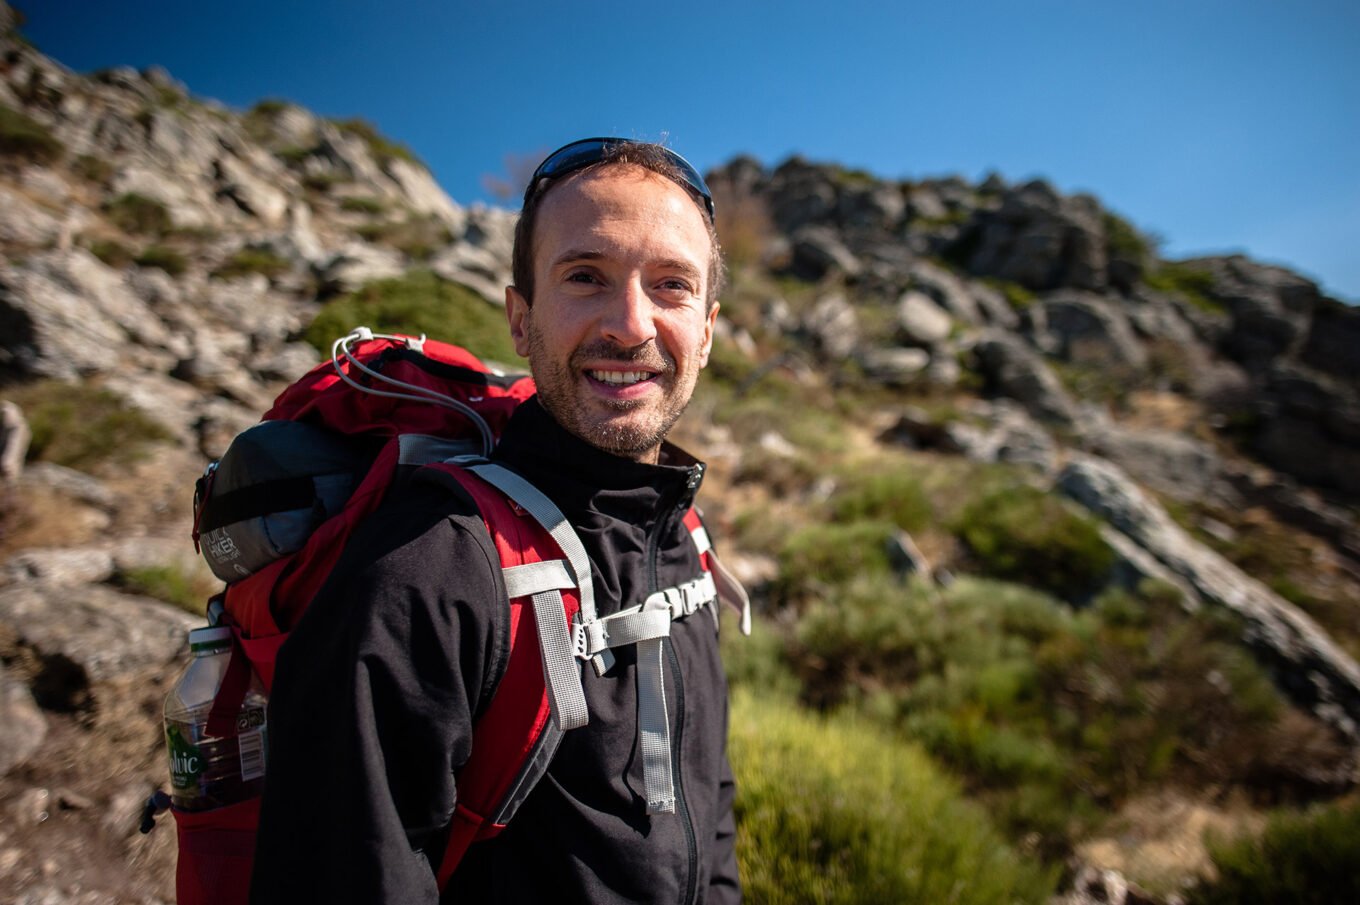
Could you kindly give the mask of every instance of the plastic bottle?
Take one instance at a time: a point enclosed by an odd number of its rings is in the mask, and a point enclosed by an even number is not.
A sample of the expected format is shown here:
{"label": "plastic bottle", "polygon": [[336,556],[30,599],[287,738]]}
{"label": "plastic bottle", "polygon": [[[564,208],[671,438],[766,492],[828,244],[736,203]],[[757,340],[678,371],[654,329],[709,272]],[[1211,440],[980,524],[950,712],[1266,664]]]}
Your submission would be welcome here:
{"label": "plastic bottle", "polygon": [[265,769],[266,699],[257,677],[253,676],[236,722],[237,736],[219,738],[206,735],[211,706],[225,675],[232,651],[232,633],[227,627],[193,629],[188,636],[193,659],[165,701],[164,722],[174,807],[186,811],[203,811],[256,797],[262,792]]}

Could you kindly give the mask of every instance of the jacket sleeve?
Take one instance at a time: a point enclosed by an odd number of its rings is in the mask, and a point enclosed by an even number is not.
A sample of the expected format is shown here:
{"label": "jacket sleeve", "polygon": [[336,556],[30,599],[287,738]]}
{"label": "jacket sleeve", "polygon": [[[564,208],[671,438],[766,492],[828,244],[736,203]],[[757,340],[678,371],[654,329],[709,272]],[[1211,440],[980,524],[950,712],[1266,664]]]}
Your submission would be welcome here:
{"label": "jacket sleeve", "polygon": [[505,593],[497,557],[478,516],[437,510],[427,487],[424,497],[385,507],[366,522],[280,652],[269,706],[267,770],[251,895],[253,905],[306,902],[432,905],[440,899],[434,876],[456,798],[454,774],[470,754],[473,717],[504,669]]}

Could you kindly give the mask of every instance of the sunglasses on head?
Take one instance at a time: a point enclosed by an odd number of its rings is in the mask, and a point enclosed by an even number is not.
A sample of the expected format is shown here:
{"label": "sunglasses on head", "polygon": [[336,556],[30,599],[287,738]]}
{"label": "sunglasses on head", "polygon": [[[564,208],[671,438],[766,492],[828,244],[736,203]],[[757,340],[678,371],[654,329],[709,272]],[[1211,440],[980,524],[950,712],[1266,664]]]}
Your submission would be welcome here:
{"label": "sunglasses on head", "polygon": [[[597,137],[574,141],[553,152],[536,169],[526,188],[524,202],[525,207],[539,191],[542,181],[556,179],[604,160],[608,149],[620,145],[646,144],[635,140],[612,137]],[[711,193],[698,171],[681,156],[667,148],[657,145],[659,149],[676,169],[685,186],[691,189],[701,197],[710,220],[714,219],[714,206]]]}

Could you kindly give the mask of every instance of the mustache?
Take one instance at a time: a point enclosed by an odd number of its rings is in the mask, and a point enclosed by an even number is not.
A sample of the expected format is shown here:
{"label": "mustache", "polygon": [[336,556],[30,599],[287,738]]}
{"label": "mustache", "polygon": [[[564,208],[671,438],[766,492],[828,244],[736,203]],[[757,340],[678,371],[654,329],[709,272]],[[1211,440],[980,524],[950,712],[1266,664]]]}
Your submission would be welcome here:
{"label": "mustache", "polygon": [[571,356],[571,364],[579,368],[586,362],[597,362],[606,361],[634,365],[668,374],[674,372],[674,364],[652,341],[633,347],[624,347],[610,341],[601,339],[593,341],[576,349]]}

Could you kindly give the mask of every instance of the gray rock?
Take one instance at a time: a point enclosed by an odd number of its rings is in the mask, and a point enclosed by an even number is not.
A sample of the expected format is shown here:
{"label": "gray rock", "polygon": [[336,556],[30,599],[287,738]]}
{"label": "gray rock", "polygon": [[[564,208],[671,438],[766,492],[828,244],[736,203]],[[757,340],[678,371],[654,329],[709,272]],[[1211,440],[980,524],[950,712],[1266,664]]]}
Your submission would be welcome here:
{"label": "gray rock", "polygon": [[0,242],[34,248],[44,247],[55,243],[62,234],[64,227],[63,219],[8,186],[0,185]]}
{"label": "gray rock", "polygon": [[0,588],[0,621],[12,631],[20,644],[32,649],[45,662],[64,671],[57,698],[77,699],[91,683],[132,675],[147,668],[161,668],[186,652],[187,631],[203,624],[203,619],[149,598],[123,594],[103,585],[80,585],[72,586],[25,584]]}
{"label": "gray rock", "polygon": [[845,358],[853,351],[859,337],[858,318],[855,308],[841,294],[833,294],[820,299],[804,318],[802,328],[810,335],[825,354],[833,358]]}
{"label": "gray rock", "polygon": [[1246,623],[1246,639],[1275,665],[1284,689],[1353,739],[1360,739],[1360,667],[1306,614],[1189,536],[1121,470],[1106,461],[1084,457],[1073,460],[1059,475],[1056,488],[1100,516],[1191,587],[1208,604],[1223,606],[1237,614]]}
{"label": "gray rock", "polygon": [[989,463],[1001,462],[1030,467],[1046,475],[1056,470],[1057,448],[1050,435],[1019,406],[1002,399],[992,403],[979,403],[969,408],[972,419],[955,421],[944,425],[945,442],[940,445],[944,449],[956,449],[972,460]]}
{"label": "gray rock", "polygon": [[929,296],[953,317],[971,326],[981,325],[983,319],[973,295],[959,278],[949,271],[927,261],[915,261],[910,268],[909,276],[914,286]]}
{"label": "gray rock", "polygon": [[331,294],[351,292],[371,282],[400,276],[405,270],[402,256],[398,252],[361,243],[351,243],[322,263],[318,272],[324,291]]}
{"label": "gray rock", "polygon": [[27,685],[13,677],[0,663],[0,777],[28,760],[41,746],[47,734],[47,722]]}
{"label": "gray rock", "polygon": [[4,584],[38,584],[56,586],[66,586],[99,583],[111,577],[114,571],[113,557],[108,551],[90,548],[54,548],[29,550],[12,557],[0,569],[0,577]]}
{"label": "gray rock", "polygon": [[127,287],[124,278],[81,249],[51,253],[31,258],[22,269],[0,269],[0,314],[12,326],[0,342],[0,368],[25,375],[74,380],[83,375],[111,371],[121,365],[131,339],[139,346],[164,347],[170,340],[159,319]]}
{"label": "gray rock", "polygon": [[503,307],[505,300],[505,287],[511,283],[511,276],[507,267],[508,262],[502,260],[488,250],[466,243],[456,243],[448,247],[429,262],[430,269],[442,278],[471,288],[490,303]]}
{"label": "gray rock", "polygon": [[932,575],[932,567],[915,543],[909,533],[899,530],[892,533],[886,541],[886,551],[890,564],[899,575],[906,576],[917,575],[930,582]]}
{"label": "gray rock", "polygon": [[792,260],[790,266],[791,272],[800,278],[811,281],[819,280],[831,273],[838,272],[852,278],[861,272],[861,263],[841,240],[837,232],[829,227],[810,225],[799,229],[792,237]]}
{"label": "gray rock", "polygon": [[916,381],[931,362],[930,353],[924,349],[916,348],[871,348],[860,352],[858,357],[861,367],[869,378],[889,386],[906,386]]}
{"label": "gray rock", "polygon": [[295,342],[286,344],[265,354],[251,359],[250,366],[252,371],[263,380],[295,380],[308,372],[322,360],[322,356],[308,343]]}
{"label": "gray rock", "polygon": [[949,314],[922,292],[911,290],[902,296],[897,305],[896,320],[899,332],[910,342],[924,346],[930,346],[940,342],[948,337],[952,328],[952,321]]}
{"label": "gray rock", "polygon": [[387,162],[384,169],[394,182],[399,186],[406,205],[418,213],[434,215],[447,224],[455,235],[463,232],[466,227],[466,213],[449,198],[426,168],[398,158]]}
{"label": "gray rock", "polygon": [[939,195],[929,185],[917,185],[911,187],[907,193],[906,200],[908,217],[913,220],[924,221],[941,221],[949,216],[949,209]]}
{"label": "gray rock", "polygon": [[219,192],[232,200],[245,212],[257,218],[267,226],[277,226],[283,223],[289,207],[289,200],[286,194],[254,173],[241,161],[234,156],[224,155],[217,159],[215,169]]}
{"label": "gray rock", "polygon": [[14,403],[8,400],[0,400],[0,482],[14,482],[22,473],[31,438],[31,431],[21,409]]}
{"label": "gray rock", "polygon": [[1064,287],[1101,290],[1108,285],[1105,233],[1100,206],[1094,199],[1083,195],[1064,197],[1043,180],[1036,180],[1005,192],[998,210],[980,215],[961,241],[975,248],[968,259],[968,268],[973,274],[1011,280],[1035,291]]}
{"label": "gray rock", "polygon": [[903,195],[894,183],[876,182],[848,186],[841,191],[837,201],[837,218],[842,225],[850,230],[873,231],[893,231],[902,220],[906,205]]}
{"label": "gray rock", "polygon": [[104,482],[83,472],[53,463],[37,462],[29,465],[24,472],[24,483],[26,487],[48,489],[74,500],[105,511],[111,511],[117,506],[117,498]]}
{"label": "gray rock", "polygon": [[837,191],[828,169],[811,164],[795,156],[780,165],[771,176],[766,191],[774,224],[784,233],[791,234],[808,224],[824,224],[833,222],[837,203]]}
{"label": "gray rock", "polygon": [[1191,501],[1211,496],[1222,478],[1222,462],[1218,455],[1207,445],[1184,434],[1145,428],[1132,429],[1106,422],[1083,434],[1083,438],[1091,451],[1113,461],[1141,483],[1159,492],[1180,500]]}
{"label": "gray rock", "polygon": [[1020,316],[1000,291],[979,280],[969,280],[966,285],[968,290],[982,315],[985,322],[991,325],[1012,330],[1018,329],[1020,322]]}
{"label": "gray rock", "polygon": [[974,347],[983,374],[991,391],[1017,400],[1033,415],[1043,421],[1061,424],[1072,424],[1076,416],[1075,404],[1047,365],[1017,338],[1006,333],[990,332]]}
{"label": "gray rock", "polygon": [[1115,364],[1139,370],[1147,365],[1147,353],[1135,336],[1122,311],[1101,297],[1088,293],[1073,291],[1062,291],[1047,295],[1040,302],[1048,332],[1055,337],[1057,355],[1068,361],[1107,366]]}

